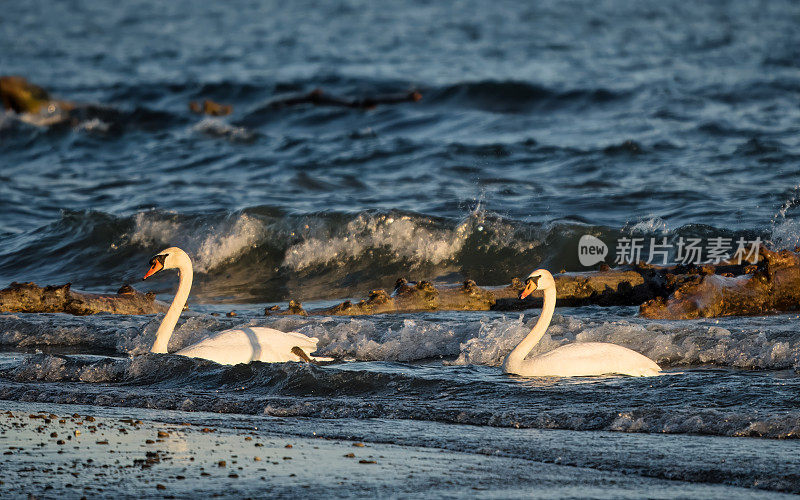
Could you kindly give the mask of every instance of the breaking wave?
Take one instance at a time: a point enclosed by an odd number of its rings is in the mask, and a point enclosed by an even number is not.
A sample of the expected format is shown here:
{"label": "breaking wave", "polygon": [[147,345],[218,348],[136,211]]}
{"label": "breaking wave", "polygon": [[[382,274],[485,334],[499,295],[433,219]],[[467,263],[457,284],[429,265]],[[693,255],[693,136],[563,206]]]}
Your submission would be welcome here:
{"label": "breaking wave", "polygon": [[767,240],[767,234],[750,231],[738,233],[693,224],[669,231],[659,218],[631,223],[619,229],[568,221],[539,223],[516,220],[478,208],[457,219],[394,210],[347,213],[335,212],[296,214],[265,205],[242,210],[191,214],[152,210],[125,217],[90,211],[64,212],[59,220],[34,230],[12,234],[0,252],[0,280],[38,281],[48,285],[56,274],[78,286],[114,292],[125,280],[138,280],[141,266],[156,252],[168,246],[180,246],[189,253],[200,276],[192,293],[199,296],[226,297],[235,301],[277,301],[291,298],[322,299],[362,294],[371,288],[391,286],[398,277],[456,282],[469,277],[483,285],[502,285],[538,266],[557,270],[584,270],[577,258],[577,242],[583,234],[592,234],[607,242],[613,255],[614,243],[621,235],[652,236],[742,236],[750,240],[758,235]]}
{"label": "breaking wave", "polygon": [[194,268],[200,272],[206,272],[224,263],[229,262],[247,251],[256,247],[266,236],[266,229],[262,223],[252,216],[242,213],[209,221],[210,223],[182,218],[176,215],[156,212],[144,212],[133,216],[133,228],[128,238],[129,243],[137,246],[154,248],[154,252],[168,245],[180,246],[192,254]]}
{"label": "breaking wave", "polygon": [[377,215],[359,214],[340,230],[335,229],[326,237],[313,236],[289,247],[283,261],[284,266],[294,270],[323,265],[342,265],[367,253],[385,248],[394,258],[416,264],[423,263],[438,264],[452,260],[462,249],[471,232],[470,221],[465,221],[451,228],[433,222],[409,215]]}

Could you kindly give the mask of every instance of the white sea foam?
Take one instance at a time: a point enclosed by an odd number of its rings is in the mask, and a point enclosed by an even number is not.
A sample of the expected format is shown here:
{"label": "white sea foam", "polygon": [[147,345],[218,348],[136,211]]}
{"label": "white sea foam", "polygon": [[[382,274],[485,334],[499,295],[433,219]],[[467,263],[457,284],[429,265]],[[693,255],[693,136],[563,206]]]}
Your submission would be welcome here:
{"label": "white sea foam", "polygon": [[189,221],[182,222],[175,218],[160,212],[143,212],[136,215],[134,221],[134,228],[130,236],[130,241],[141,246],[154,247],[178,246],[184,249],[192,257],[196,272],[206,272],[225,262],[230,261],[258,244],[264,237],[266,231],[263,224],[257,219],[246,214],[240,214],[226,218],[215,224],[207,223],[198,228]]}
{"label": "white sea foam", "polygon": [[771,223],[772,224],[770,238],[775,249],[793,249],[800,244],[800,221],[791,216],[792,209],[800,204],[800,185],[793,187],[794,194],[786,200],[778,211],[773,217]]}
{"label": "white sea foam", "polygon": [[143,212],[136,214],[134,220],[134,229],[130,237],[130,241],[135,244],[145,245],[160,244],[165,244],[177,238],[180,232],[181,225],[176,219],[168,218],[161,213],[155,212]]}
{"label": "white sea foam", "polygon": [[437,264],[454,258],[461,249],[470,233],[470,221],[464,222],[453,229],[437,229],[424,226],[410,216],[372,215],[362,214],[348,223],[341,235],[329,237],[323,236],[314,236],[294,245],[287,250],[283,264],[287,267],[295,270],[354,259],[366,252],[378,249],[384,249],[390,252],[399,260],[405,260],[415,263],[426,263]]}
{"label": "white sea foam", "polygon": [[633,223],[627,223],[624,229],[625,230],[632,234],[636,233],[651,234],[656,233],[667,234],[669,231],[668,226],[666,221],[659,217],[652,217],[652,218]]}
{"label": "white sea foam", "polygon": [[88,132],[105,133],[109,131],[112,125],[97,118],[93,118],[88,120],[80,122],[77,127],[80,131],[81,130]]}
{"label": "white sea foam", "polygon": [[793,249],[800,245],[800,220],[789,218],[781,218],[773,221],[770,238],[775,249]]}
{"label": "white sea foam", "polygon": [[33,347],[50,345],[59,346],[72,346],[87,345],[102,349],[115,349],[118,339],[126,335],[131,335],[138,330],[137,320],[127,316],[113,315],[101,315],[93,316],[90,321],[83,317],[57,314],[0,314],[0,344],[21,347]]}
{"label": "white sea foam", "polygon": [[366,361],[374,360],[391,361],[413,361],[457,354],[463,334],[446,324],[408,319],[403,320],[400,327],[381,327],[373,321],[361,319],[352,319],[346,322],[325,321],[300,328],[300,332],[320,339],[319,352],[324,355],[340,358],[353,358]]}
{"label": "white sea foam", "polygon": [[[608,342],[624,346],[646,355],[665,367],[714,365],[746,369],[800,369],[800,333],[781,332],[770,334],[756,328],[733,332],[725,328],[695,322],[655,323],[623,320],[611,321],[593,321],[556,313],[548,330],[530,355],[538,355],[572,342]],[[420,319],[405,319],[400,326],[387,326],[373,320],[353,318],[345,321],[328,319],[306,320],[302,326],[296,320],[282,319],[270,325],[280,329],[293,329],[320,339],[319,352],[324,355],[368,361],[410,361],[442,357],[458,357],[452,364],[463,365],[469,364],[499,366],[507,355],[528,333],[537,319],[536,314],[462,321],[431,321]]]}
{"label": "white sea foam", "polygon": [[[240,325],[266,326],[285,331],[296,331],[319,339],[318,354],[339,358],[366,361],[415,361],[443,357],[448,364],[499,366],[508,354],[531,329],[537,318],[536,314],[517,314],[491,317],[472,314],[460,319],[431,320],[424,318],[333,318],[329,317],[227,318],[189,312],[184,314],[169,343],[169,350],[173,352],[199,341],[211,333]],[[800,369],[800,333],[787,328],[777,328],[758,320],[729,319],[723,326],[710,325],[708,321],[652,322],[639,319],[603,321],[556,314],[548,330],[531,354],[535,356],[572,342],[608,342],[628,347],[649,357],[664,367],[686,367],[709,365],[747,369]],[[147,353],[152,345],[161,317],[156,315],[145,322],[135,317],[99,316],[90,319],[59,315],[21,316],[3,314],[0,318],[0,343],[22,347],[91,345],[132,355]]]}
{"label": "white sea foam", "polygon": [[243,127],[234,126],[222,120],[215,118],[205,118],[192,127],[194,131],[216,137],[221,137],[229,139],[233,141],[251,141],[256,135],[253,131]]}

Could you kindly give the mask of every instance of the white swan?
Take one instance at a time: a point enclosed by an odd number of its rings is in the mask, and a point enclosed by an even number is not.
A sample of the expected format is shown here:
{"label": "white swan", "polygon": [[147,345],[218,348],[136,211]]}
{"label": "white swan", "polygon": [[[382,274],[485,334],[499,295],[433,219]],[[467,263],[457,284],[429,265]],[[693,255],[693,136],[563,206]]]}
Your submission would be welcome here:
{"label": "white swan", "polygon": [[[254,361],[271,362],[302,361],[331,361],[331,359],[314,357],[308,355],[316,350],[318,339],[294,332],[283,332],[275,329],[263,327],[244,327],[219,332],[199,342],[178,351],[175,354],[196,358],[203,358],[222,364],[230,365]],[[179,286],[173,301],[159,327],[151,352],[156,353],[167,353],[167,345],[190,293],[193,277],[192,261],[184,251],[174,246],[162,251],[151,259],[149,269],[143,278],[144,280],[162,270],[175,268],[179,269]]]}
{"label": "white swan", "polygon": [[537,322],[531,331],[506,358],[502,366],[505,373],[529,377],[548,376],[568,377],[573,376],[591,376],[611,374],[638,376],[657,376],[661,371],[660,367],[650,359],[630,349],[610,343],[575,343],[562,346],[554,350],[528,359],[524,359],[541,339],[548,327],[555,309],[556,295],[555,282],[551,273],[543,269],[539,269],[530,274],[526,280],[526,287],[520,294],[520,299],[524,299],[538,288],[544,290],[544,301],[542,311]]}

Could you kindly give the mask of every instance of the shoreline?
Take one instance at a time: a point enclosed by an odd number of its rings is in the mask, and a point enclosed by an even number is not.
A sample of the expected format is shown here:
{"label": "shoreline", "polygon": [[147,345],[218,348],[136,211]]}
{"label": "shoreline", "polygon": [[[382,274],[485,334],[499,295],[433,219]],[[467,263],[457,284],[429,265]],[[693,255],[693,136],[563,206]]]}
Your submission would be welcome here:
{"label": "shoreline", "polygon": [[670,480],[492,454],[490,450],[454,451],[433,443],[425,447],[376,442],[392,436],[376,436],[376,440],[355,441],[330,437],[290,435],[284,429],[304,419],[251,419],[237,415],[217,415],[214,422],[189,412],[5,401],[0,416],[0,443],[4,465],[0,474],[0,494],[5,498],[108,497],[130,498],[133,491],[138,498],[245,497],[287,497],[323,495],[342,498],[388,496],[439,498],[470,497],[636,497],[670,498],[681,496],[774,497],[780,493],[718,484]]}

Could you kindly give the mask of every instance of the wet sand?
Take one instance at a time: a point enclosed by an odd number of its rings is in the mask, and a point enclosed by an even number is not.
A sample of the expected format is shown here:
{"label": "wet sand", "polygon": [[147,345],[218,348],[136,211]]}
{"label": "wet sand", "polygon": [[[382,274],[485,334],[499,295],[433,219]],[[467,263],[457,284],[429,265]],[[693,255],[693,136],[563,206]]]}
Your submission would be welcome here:
{"label": "wet sand", "polygon": [[[663,480],[506,457],[454,452],[442,449],[282,435],[263,428],[243,427],[239,419],[233,419],[231,428],[210,427],[193,413],[171,412],[164,423],[153,419],[153,411],[52,404],[2,401],[0,417],[0,452],[4,453],[0,477],[0,495],[4,498],[76,498],[85,497],[150,498],[250,497],[328,497],[507,498],[511,497],[558,498],[590,497],[597,498],[667,498],[700,496],[757,497],[778,496],[774,493],[723,486]],[[174,421],[176,416],[185,416],[185,422]]]}

